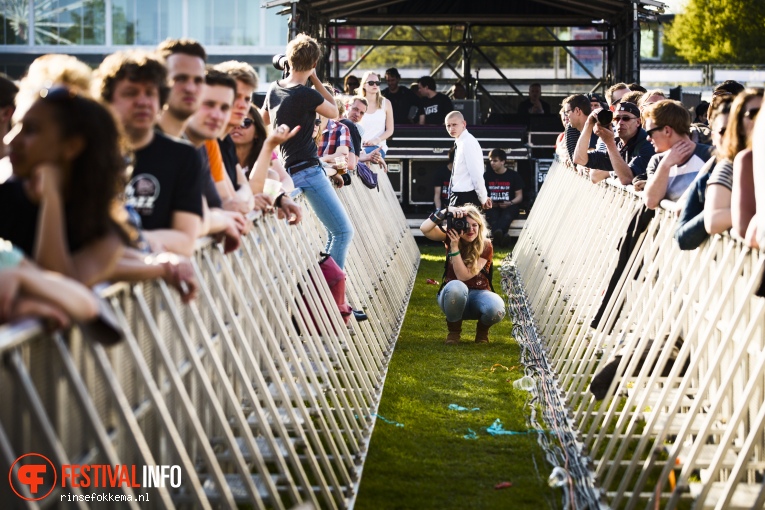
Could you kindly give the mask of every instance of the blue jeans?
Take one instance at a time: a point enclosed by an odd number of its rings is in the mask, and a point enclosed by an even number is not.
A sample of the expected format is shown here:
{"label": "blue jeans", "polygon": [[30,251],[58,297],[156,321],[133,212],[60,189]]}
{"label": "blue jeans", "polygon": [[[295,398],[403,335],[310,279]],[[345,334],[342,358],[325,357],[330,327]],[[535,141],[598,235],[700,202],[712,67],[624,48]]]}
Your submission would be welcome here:
{"label": "blue jeans", "polygon": [[447,322],[456,322],[462,320],[480,320],[484,325],[491,326],[501,321],[505,315],[505,307],[502,298],[497,294],[489,290],[469,289],[462,281],[452,280],[443,287],[437,298],[439,306],[446,316]]}
{"label": "blue jeans", "polygon": [[325,251],[330,254],[339,266],[343,269],[354,232],[353,226],[345,209],[321,166],[314,166],[306,169],[292,175],[294,185],[302,190],[315,213],[328,232],[328,238]]}
{"label": "blue jeans", "polygon": [[[377,145],[375,146],[364,146],[363,148],[365,152],[365,153],[369,154],[370,153],[379,147],[381,146]],[[384,159],[386,154],[386,150],[380,149],[379,153],[382,158]]]}

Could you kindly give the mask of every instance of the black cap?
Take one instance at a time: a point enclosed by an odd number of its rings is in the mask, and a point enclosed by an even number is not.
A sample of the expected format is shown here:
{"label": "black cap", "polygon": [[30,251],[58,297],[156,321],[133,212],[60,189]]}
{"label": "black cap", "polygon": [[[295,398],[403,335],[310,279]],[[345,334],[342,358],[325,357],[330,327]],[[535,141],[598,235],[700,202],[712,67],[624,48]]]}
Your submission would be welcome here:
{"label": "black cap", "polygon": [[615,113],[623,111],[630,113],[637,117],[641,117],[641,113],[637,105],[633,103],[627,102],[621,102],[616,106]]}

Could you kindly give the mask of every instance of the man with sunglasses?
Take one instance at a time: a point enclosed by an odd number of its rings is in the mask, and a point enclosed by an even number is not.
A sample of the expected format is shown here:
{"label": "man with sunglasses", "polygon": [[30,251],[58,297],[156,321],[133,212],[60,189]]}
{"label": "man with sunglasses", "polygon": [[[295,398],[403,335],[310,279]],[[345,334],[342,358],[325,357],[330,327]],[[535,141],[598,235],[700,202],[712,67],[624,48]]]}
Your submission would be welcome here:
{"label": "man with sunglasses", "polygon": [[[574,163],[591,168],[590,177],[595,184],[614,174],[624,186],[632,183],[634,177],[645,173],[648,163],[655,153],[653,146],[647,142],[647,135],[640,122],[640,111],[637,105],[627,102],[621,102],[616,107],[613,118],[613,126],[599,124],[597,116],[601,109],[594,110],[587,118],[578,140],[573,158]],[[603,142],[605,149],[588,152],[593,131]]]}
{"label": "man with sunglasses", "polygon": [[647,181],[645,187],[644,202],[649,209],[656,209],[663,199],[679,201],[707,160],[711,157],[713,148],[708,145],[694,143],[690,138],[691,115],[680,102],[672,100],[663,100],[650,106],[644,110],[646,132],[657,153],[650,161],[647,170]]}

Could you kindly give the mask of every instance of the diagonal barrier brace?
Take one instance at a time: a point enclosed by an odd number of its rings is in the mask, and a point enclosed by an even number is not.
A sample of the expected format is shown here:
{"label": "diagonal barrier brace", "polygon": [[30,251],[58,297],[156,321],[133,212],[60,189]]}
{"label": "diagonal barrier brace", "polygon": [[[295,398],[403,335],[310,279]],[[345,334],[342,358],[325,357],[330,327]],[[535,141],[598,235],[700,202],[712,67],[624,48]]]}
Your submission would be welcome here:
{"label": "diagonal barrier brace", "polygon": [[[318,263],[327,235],[303,197],[296,198],[304,209],[304,220],[294,227],[272,215],[254,217],[254,227],[237,252],[226,255],[208,240],[200,241],[192,263],[200,286],[198,300],[186,306],[162,281],[114,285],[103,291],[127,337],[121,344],[107,348],[86,337],[76,328],[65,334],[49,335],[34,321],[0,327],[0,385],[4,389],[0,409],[0,466],[7,474],[18,457],[32,452],[44,455],[63,471],[62,465],[136,467],[138,483],[80,487],[58,485],[42,504],[0,491],[4,508],[47,508],[63,498],[99,493],[119,499],[120,508],[291,508],[301,504],[330,509],[350,508],[355,500],[391,354],[402,323],[419,262],[419,252],[386,174],[379,174],[380,191],[366,189],[358,179],[338,193],[351,218],[356,232],[346,265],[348,302],[367,313],[369,321],[344,323]],[[142,476],[164,466],[180,469],[182,484],[173,485]],[[72,500],[77,508],[90,508],[93,504]],[[18,463],[9,475],[19,477]]]}
{"label": "diagonal barrier brace", "polygon": [[[539,438],[548,451],[548,461],[567,470],[565,504],[572,508],[607,506],[615,508],[697,508],[734,509],[763,508],[765,496],[765,299],[755,296],[765,272],[765,254],[751,250],[728,236],[713,236],[694,251],[680,251],[673,237],[677,219],[673,210],[644,211],[639,197],[610,181],[596,185],[556,160],[548,176],[511,257],[503,263],[515,332],[528,363],[527,373],[539,379],[531,401],[542,403],[544,425],[556,431],[557,440]],[[601,402],[589,390],[595,375],[606,381]],[[611,372],[610,381],[604,378],[604,368]]]}

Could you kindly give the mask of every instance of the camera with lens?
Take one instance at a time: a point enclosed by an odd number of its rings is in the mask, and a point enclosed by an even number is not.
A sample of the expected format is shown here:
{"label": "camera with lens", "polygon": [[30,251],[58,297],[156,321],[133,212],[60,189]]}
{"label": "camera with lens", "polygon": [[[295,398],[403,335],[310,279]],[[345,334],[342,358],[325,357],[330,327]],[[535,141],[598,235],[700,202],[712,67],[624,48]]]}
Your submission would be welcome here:
{"label": "camera with lens", "polygon": [[458,234],[468,230],[468,223],[466,218],[460,217],[455,217],[454,213],[449,212],[446,215],[447,226],[447,230],[455,230]]}
{"label": "camera with lens", "polygon": [[599,124],[603,126],[608,126],[612,123],[613,119],[613,112],[607,109],[601,109],[597,114],[597,119]]}
{"label": "camera with lens", "polygon": [[278,54],[273,56],[272,63],[275,69],[282,71],[283,75],[283,78],[285,78],[289,75],[290,71],[289,63],[287,57],[282,54]]}

